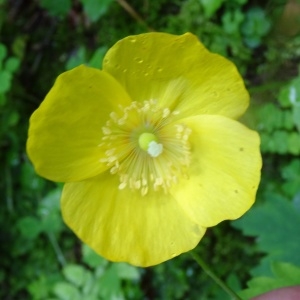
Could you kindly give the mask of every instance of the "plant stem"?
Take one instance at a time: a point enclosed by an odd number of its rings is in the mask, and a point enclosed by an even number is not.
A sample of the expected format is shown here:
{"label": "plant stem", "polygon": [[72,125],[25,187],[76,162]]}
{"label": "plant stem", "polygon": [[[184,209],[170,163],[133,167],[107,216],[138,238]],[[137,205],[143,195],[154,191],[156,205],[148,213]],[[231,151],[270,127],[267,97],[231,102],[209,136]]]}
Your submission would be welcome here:
{"label": "plant stem", "polygon": [[212,270],[202,259],[195,251],[191,251],[190,253],[193,258],[198,264],[206,273],[206,274],[214,280],[231,298],[231,299],[236,300],[242,300],[230,287],[215,274]]}
{"label": "plant stem", "polygon": [[66,265],[66,261],[62,251],[57,242],[55,235],[53,233],[49,232],[48,235],[48,237],[52,246],[53,246],[55,253],[57,257],[57,259],[61,266],[64,267]]}
{"label": "plant stem", "polygon": [[121,7],[122,6],[137,22],[138,22],[142,24],[151,32],[155,31],[154,29],[147,25],[147,24],[141,16],[134,10],[132,6],[129,5],[126,1],[127,0],[117,0],[117,1]]}

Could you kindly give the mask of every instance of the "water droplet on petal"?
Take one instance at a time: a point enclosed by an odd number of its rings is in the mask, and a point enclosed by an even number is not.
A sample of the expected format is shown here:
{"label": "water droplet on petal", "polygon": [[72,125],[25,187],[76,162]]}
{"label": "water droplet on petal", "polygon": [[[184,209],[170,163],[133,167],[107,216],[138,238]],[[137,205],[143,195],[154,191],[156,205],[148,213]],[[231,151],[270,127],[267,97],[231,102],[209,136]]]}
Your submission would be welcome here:
{"label": "water droplet on petal", "polygon": [[140,64],[143,63],[143,59],[142,59],[138,57],[134,58],[135,61]]}
{"label": "water droplet on petal", "polygon": [[158,72],[162,72],[164,70],[162,68],[158,68],[157,70]]}

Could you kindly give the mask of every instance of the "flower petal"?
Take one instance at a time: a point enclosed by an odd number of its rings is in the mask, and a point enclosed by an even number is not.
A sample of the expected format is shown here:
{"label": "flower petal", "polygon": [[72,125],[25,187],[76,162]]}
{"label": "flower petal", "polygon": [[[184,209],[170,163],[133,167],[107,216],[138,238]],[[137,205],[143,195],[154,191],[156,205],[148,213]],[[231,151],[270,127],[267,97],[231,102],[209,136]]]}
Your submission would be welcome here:
{"label": "flower petal", "polygon": [[29,135],[27,143],[27,152],[37,171],[40,175],[54,181],[60,181],[64,182],[82,180],[86,178],[94,176],[107,169],[106,165],[99,162],[100,158],[104,156],[98,145],[100,144],[102,135],[102,127],[109,118],[109,113],[113,111],[118,111],[118,104],[127,105],[130,101],[129,97],[116,80],[105,72],[84,66],[80,66],[59,76],[54,85],[40,106],[33,114],[30,120]]}
{"label": "flower petal", "polygon": [[155,99],[162,105],[181,112],[181,117],[186,117],[201,114],[219,114],[232,118],[236,118],[243,114],[248,106],[249,96],[242,79],[233,63],[219,55],[210,53],[199,41],[196,36],[189,33],[179,36],[163,33],[148,33],[125,38],[114,45],[105,56],[103,68],[117,79],[127,91],[133,100],[140,101]]}
{"label": "flower petal", "polygon": [[238,122],[221,116],[206,115],[199,117],[193,117],[183,120],[183,123],[192,130],[190,137],[192,155],[191,162],[189,169],[189,179],[182,178],[171,192],[188,214],[201,225],[205,227],[213,226],[222,221],[228,219],[234,219],[238,218],[246,212],[254,202],[257,189],[260,179],[260,173],[262,162],[259,147],[260,140],[257,133],[250,130]]}
{"label": "flower petal", "polygon": [[63,191],[61,206],[64,220],[81,239],[101,255],[112,261],[124,261],[139,266],[148,266],[157,264],[174,257],[195,247],[205,232],[205,229],[199,226],[189,218],[173,198],[163,193],[151,194],[142,197],[139,191],[132,191],[128,189],[118,190],[119,178],[106,172],[99,176],[82,182],[66,184]]}

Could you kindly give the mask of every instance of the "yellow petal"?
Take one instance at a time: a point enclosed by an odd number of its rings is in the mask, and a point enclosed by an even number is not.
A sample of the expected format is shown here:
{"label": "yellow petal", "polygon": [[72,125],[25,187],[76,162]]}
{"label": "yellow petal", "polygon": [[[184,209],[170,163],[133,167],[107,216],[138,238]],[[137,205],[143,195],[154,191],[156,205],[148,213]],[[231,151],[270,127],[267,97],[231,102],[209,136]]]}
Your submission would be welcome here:
{"label": "yellow petal", "polygon": [[118,104],[124,105],[128,105],[130,101],[129,97],[115,79],[105,72],[83,66],[80,66],[59,76],[54,85],[40,106],[33,114],[30,120],[29,135],[27,143],[27,152],[37,172],[42,176],[51,180],[64,182],[82,180],[89,177],[95,176],[107,168],[104,164],[99,161],[103,154],[99,147],[103,135],[102,127],[109,118],[109,113],[118,110]]}
{"label": "yellow petal", "polygon": [[137,266],[151,266],[172,258],[195,247],[205,232],[205,229],[199,226],[189,218],[173,198],[162,193],[152,194],[142,197],[139,191],[132,191],[128,189],[118,190],[118,177],[106,172],[99,176],[82,182],[74,183],[67,183],[64,188],[61,202],[63,217],[68,226],[86,243],[101,255],[110,260],[127,262]]}
{"label": "yellow petal", "polygon": [[192,130],[190,137],[192,155],[191,160],[191,164],[189,168],[188,179],[181,179],[171,192],[188,214],[201,225],[205,227],[213,226],[222,221],[228,219],[234,219],[238,218],[246,212],[254,202],[258,185],[260,180],[260,173],[262,162],[259,147],[260,140],[257,133],[250,130],[238,122],[221,116],[205,115],[206,116],[188,118],[182,121]]}
{"label": "yellow petal", "polygon": [[123,86],[134,101],[140,101],[156,99],[160,105],[179,111],[182,117],[186,117],[201,114],[219,114],[232,118],[236,118],[243,114],[248,105],[249,97],[244,85],[243,81],[235,67],[230,61],[218,55],[208,52],[195,36],[189,33],[179,36],[163,33],[148,33],[129,37],[118,42],[109,50],[104,59],[104,69],[115,77]]}

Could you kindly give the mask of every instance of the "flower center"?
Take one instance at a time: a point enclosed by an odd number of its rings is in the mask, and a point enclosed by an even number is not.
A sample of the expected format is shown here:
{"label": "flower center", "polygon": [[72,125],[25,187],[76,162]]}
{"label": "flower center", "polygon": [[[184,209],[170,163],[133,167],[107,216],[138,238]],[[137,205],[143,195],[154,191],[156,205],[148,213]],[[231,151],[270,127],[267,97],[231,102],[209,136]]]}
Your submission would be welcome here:
{"label": "flower center", "polygon": [[146,132],[143,132],[139,137],[138,142],[141,149],[148,152],[149,155],[153,157],[158,157],[163,151],[163,145],[158,143],[157,142],[157,138],[154,134]]}
{"label": "flower center", "polygon": [[141,102],[134,102],[129,106],[121,109],[123,112],[121,116],[114,112],[110,113],[110,118],[102,129],[103,132],[102,143],[98,146],[105,150],[105,157],[100,160],[110,168],[110,174],[119,176],[120,183],[118,187],[121,190],[127,188],[134,190],[140,190],[141,194],[144,195],[151,191],[158,191],[161,189],[167,192],[172,185],[177,183],[179,178],[183,176],[187,176],[187,169],[190,163],[190,149],[188,141],[191,130],[184,125],[174,122],[174,115],[178,114],[177,110],[172,112],[167,108],[162,108],[158,106],[155,100]]}

